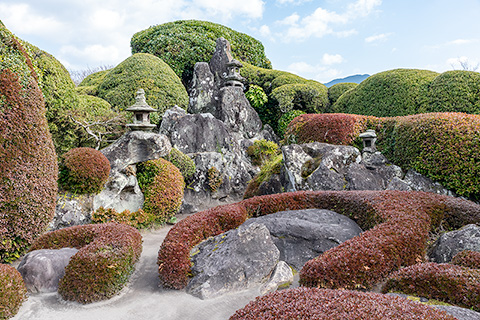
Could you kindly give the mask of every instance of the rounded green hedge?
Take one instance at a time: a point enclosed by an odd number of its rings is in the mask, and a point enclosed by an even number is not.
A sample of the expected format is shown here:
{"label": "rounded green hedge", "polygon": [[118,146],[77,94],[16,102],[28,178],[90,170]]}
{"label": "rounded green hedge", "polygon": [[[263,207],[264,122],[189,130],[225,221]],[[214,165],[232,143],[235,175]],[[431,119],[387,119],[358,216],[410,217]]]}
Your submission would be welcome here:
{"label": "rounded green hedge", "polygon": [[95,194],[100,192],[103,188],[108,179],[110,171],[110,164],[108,160],[100,151],[90,148],[80,147],[82,148],[74,148],[63,155],[63,160],[60,166],[59,182],[62,188],[77,194]]}
{"label": "rounded green hedge", "polygon": [[178,77],[168,65],[159,58],[153,55],[144,53],[137,53],[122,62],[107,73],[98,88],[98,96],[109,102],[115,108],[122,111],[135,103],[136,91],[140,88],[144,89],[147,103],[152,107],[159,110],[159,115],[162,116],[165,110],[176,105],[182,108],[186,109],[188,102],[188,95],[185,88]]}
{"label": "rounded green hedge", "polygon": [[57,159],[45,115],[46,111],[43,97],[37,82],[38,77],[34,69],[33,64],[20,41],[0,23],[0,240],[0,262],[9,262],[18,258],[33,241],[37,237],[46,229],[55,212],[57,189],[57,176],[58,172]]}
{"label": "rounded green hedge", "polygon": [[86,94],[95,96],[98,94],[97,89],[98,91],[98,86],[102,83],[105,77],[111,69],[107,70],[103,70],[96,72],[93,73],[84,78],[81,83],[80,83],[76,89],[78,93],[82,94]]}
{"label": "rounded green hedge", "polygon": [[188,156],[182,152],[175,148],[172,148],[169,155],[165,158],[179,169],[183,177],[185,182],[186,182],[195,174],[196,168],[194,161]]}
{"label": "rounded green hedge", "polygon": [[356,83],[338,83],[328,88],[328,94],[329,102],[330,106],[334,105],[340,96],[344,93],[358,86],[358,84]]}
{"label": "rounded green hedge", "polygon": [[[27,290],[24,282],[22,277],[18,271],[14,267],[4,264],[0,264],[0,320],[8,319],[12,317],[17,313],[19,309],[22,304],[26,299]],[[1,28],[1,21],[0,26]]]}
{"label": "rounded green hedge", "polygon": [[132,53],[150,53],[160,58],[167,63],[182,80],[186,85],[193,75],[193,68],[196,62],[209,62],[216,48],[216,40],[221,37],[225,38],[230,42],[233,56],[237,59],[264,68],[271,68],[271,62],[266,58],[263,45],[257,40],[245,34],[236,31],[222,25],[206,21],[190,20],[180,20],[150,27],[133,35],[131,42]]}
{"label": "rounded green hedge", "polygon": [[365,115],[371,115],[379,117],[390,117],[417,114],[424,103],[422,100],[427,94],[429,85],[439,74],[432,71],[412,69],[396,69],[375,74],[365,80],[353,89],[343,94],[330,109],[330,112]]}
{"label": "rounded green hedge", "polygon": [[178,212],[182,203],[185,184],[184,179],[179,169],[170,162],[162,158],[154,160],[149,160],[138,165],[137,177],[139,185],[143,192],[145,197],[145,201],[142,209],[148,214],[153,215],[156,223],[164,223]]}

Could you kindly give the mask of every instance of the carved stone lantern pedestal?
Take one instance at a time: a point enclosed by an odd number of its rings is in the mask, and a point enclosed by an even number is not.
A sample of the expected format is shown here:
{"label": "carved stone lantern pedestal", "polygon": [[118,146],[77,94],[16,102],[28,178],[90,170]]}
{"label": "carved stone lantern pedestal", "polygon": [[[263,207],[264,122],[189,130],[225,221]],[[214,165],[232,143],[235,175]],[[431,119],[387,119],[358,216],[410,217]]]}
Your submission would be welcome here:
{"label": "carved stone lantern pedestal", "polygon": [[136,103],[125,110],[134,113],[133,119],[133,123],[127,124],[127,127],[134,131],[152,131],[157,125],[150,123],[150,119],[149,116],[151,112],[155,112],[158,111],[150,107],[146,102],[144,89],[139,89],[136,94],[137,94],[135,99]]}

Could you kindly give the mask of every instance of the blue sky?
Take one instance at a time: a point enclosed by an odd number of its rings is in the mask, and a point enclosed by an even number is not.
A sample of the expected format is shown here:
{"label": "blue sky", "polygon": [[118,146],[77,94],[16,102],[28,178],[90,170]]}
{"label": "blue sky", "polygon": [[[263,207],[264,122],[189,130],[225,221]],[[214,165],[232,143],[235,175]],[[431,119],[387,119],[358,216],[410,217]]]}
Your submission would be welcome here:
{"label": "blue sky", "polygon": [[154,25],[182,19],[195,19],[217,22],[261,40],[275,69],[293,72],[307,78],[324,82],[354,74],[371,74],[397,68],[411,68],[426,69],[440,72],[461,68],[460,61],[474,69],[480,62],[480,0],[328,0],[322,1],[306,0],[79,0],[0,0],[0,18],[9,30],[21,38],[52,54],[70,70],[79,70],[101,66],[116,65],[131,55],[129,43],[133,34]]}

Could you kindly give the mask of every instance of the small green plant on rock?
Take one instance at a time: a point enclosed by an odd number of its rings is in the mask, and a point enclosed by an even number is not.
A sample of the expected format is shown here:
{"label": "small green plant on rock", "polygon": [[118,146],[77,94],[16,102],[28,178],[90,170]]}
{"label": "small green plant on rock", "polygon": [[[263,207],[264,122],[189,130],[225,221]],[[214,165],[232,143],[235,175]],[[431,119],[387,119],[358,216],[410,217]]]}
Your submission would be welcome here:
{"label": "small green plant on rock", "polygon": [[195,174],[196,168],[194,161],[190,157],[186,155],[182,152],[175,148],[172,148],[169,154],[165,159],[169,161],[179,169],[183,177],[185,182],[189,181],[191,177]]}
{"label": "small green plant on rock", "polygon": [[133,212],[126,210],[119,212],[112,208],[106,208],[101,207],[92,213],[91,222],[96,224],[101,223],[115,222],[129,225],[135,228],[139,229],[148,227],[153,223],[154,217],[141,209],[137,211]]}
{"label": "small green plant on rock", "polygon": [[210,167],[207,173],[207,183],[209,188],[212,193],[215,193],[223,182],[223,180],[220,173],[217,168],[213,167]]}
{"label": "small green plant on rock", "polygon": [[261,140],[256,140],[252,146],[248,147],[247,154],[251,157],[253,165],[261,165],[279,153],[279,147],[276,143],[263,139]]}

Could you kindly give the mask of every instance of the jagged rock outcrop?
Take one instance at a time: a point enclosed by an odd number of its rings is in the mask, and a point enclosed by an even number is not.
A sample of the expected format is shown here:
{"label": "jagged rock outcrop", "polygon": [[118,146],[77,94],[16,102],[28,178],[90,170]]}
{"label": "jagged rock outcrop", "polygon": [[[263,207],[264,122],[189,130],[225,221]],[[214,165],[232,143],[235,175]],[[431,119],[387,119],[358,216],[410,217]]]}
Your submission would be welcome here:
{"label": "jagged rock outcrop", "polygon": [[91,220],[91,214],[93,210],[93,200],[94,196],[90,195],[76,195],[66,192],[58,193],[55,215],[47,230],[52,231],[71,226],[88,224]]}
{"label": "jagged rock outcrop", "polygon": [[439,239],[435,242],[429,255],[431,260],[438,263],[447,263],[451,261],[454,256],[462,251],[467,250],[477,251],[480,252],[480,226],[472,224],[464,227],[458,230],[448,232],[441,235]]}

